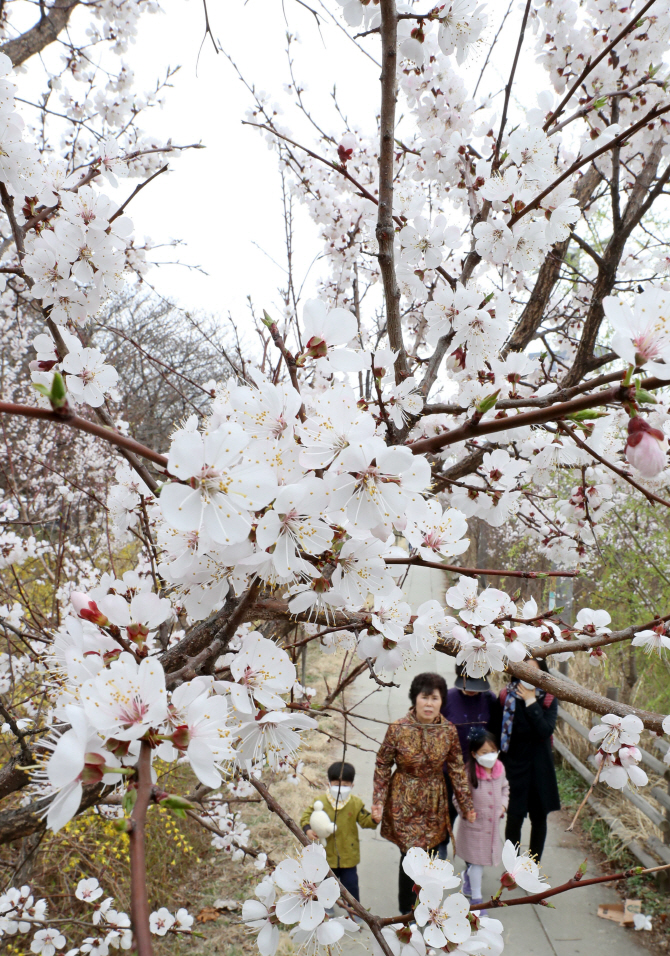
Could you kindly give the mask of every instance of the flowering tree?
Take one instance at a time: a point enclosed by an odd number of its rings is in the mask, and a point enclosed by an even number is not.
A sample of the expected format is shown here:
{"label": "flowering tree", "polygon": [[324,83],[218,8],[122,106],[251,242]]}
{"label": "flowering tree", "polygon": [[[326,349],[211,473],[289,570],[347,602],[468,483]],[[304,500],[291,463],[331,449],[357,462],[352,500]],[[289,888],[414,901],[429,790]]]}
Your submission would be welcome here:
{"label": "flowering tree", "polygon": [[[615,535],[606,518],[614,503],[632,494],[666,508],[670,326],[667,252],[655,209],[668,187],[668,0],[620,7],[588,0],[525,1],[516,17],[505,88],[487,88],[487,67],[502,21],[498,4],[451,0],[436,6],[339,0],[345,28],[382,66],[378,130],[319,129],[318,142],[299,143],[260,95],[247,118],[276,147],[283,178],[320,228],[327,266],[316,297],[301,304],[291,285],[284,314],[258,320],[258,356],[235,350],[224,381],[203,383],[207,398],[155,448],[135,440],[116,411],[120,370],[108,362],[90,330],[103,305],[149,268],[149,245],[138,246],[126,207],[184,146],[156,141],[139,129],[142,114],[162,93],[135,93],[124,56],[139,17],[156,9],[147,0],[42,6],[39,21],[3,45],[0,61],[0,162],[2,319],[8,341],[3,369],[2,587],[0,681],[7,758],[0,772],[0,838],[4,843],[62,826],[92,805],[107,807],[129,839],[133,888],[131,915],[118,912],[93,878],[80,881],[75,895],[92,906],[89,936],[75,940],[81,952],[106,953],[111,946],[151,953],[151,934],[189,933],[193,917],[148,908],[144,841],[147,811],[156,803],[195,817],[233,857],[252,856],[267,873],[243,912],[264,956],[273,956],[282,924],[300,946],[326,947],[359,928],[349,918],[326,915],[337,899],[369,926],[380,951],[502,952],[502,923],[471,913],[450,864],[411,850],[403,864],[421,890],[414,915],[383,920],[366,912],[330,874],[322,849],[310,843],[263,783],[264,771],[289,772],[301,738],[358,675],[387,686],[398,666],[431,649],[456,657],[473,677],[501,670],[605,717],[596,731],[598,777],[615,788],[646,783],[637,745],[642,729],[662,733],[670,719],[610,700],[531,665],[529,658],[562,661],[581,652],[597,662],[606,646],[624,642],[663,652],[670,613],[612,632],[608,610],[581,608],[574,621],[492,586],[506,580],[580,575],[600,535]],[[273,863],[227,811],[222,774],[237,793],[255,789],[304,846],[300,859]],[[466,550],[469,518],[534,539],[553,570],[469,567],[454,563]],[[0,896],[0,934],[31,934],[31,951],[51,956],[73,940],[25,885]],[[346,652],[340,683],[317,709],[297,682],[291,650],[308,643]],[[533,894],[516,905],[588,884],[580,875],[552,891],[533,861],[506,846],[501,890],[519,885]],[[446,570],[459,576],[440,602],[411,606],[397,583],[408,567]],[[189,764],[208,813],[201,817],[186,794],[161,791],[151,768],[155,759]],[[27,124],[15,109],[22,78],[12,71],[39,52],[48,71],[44,94]],[[547,71],[546,85],[530,101],[515,81],[529,57]],[[137,181],[119,205],[104,190],[126,179]],[[4,4],[3,31],[15,35],[13,3]],[[477,79],[468,63],[476,48],[487,50]],[[117,575],[115,560],[123,550],[132,567]],[[152,358],[140,332],[131,347]],[[155,357],[168,378],[184,372]]]}

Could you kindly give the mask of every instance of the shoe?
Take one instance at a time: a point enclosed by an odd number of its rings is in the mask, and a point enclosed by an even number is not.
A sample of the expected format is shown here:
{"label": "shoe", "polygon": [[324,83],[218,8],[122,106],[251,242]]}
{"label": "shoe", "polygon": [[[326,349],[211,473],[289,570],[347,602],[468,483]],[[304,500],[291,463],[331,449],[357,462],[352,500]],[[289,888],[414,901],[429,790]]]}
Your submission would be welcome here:
{"label": "shoe", "polygon": [[483,917],[487,917],[487,910],[483,909],[478,909],[481,905],[483,903],[483,899],[471,899],[471,910],[476,911],[478,916]]}
{"label": "shoe", "polygon": [[331,918],[335,916],[334,906],[329,908],[325,908],[325,912],[327,916],[331,917]]}
{"label": "shoe", "polygon": [[462,888],[461,892],[466,898],[471,899],[472,894],[468,869],[464,871],[463,879]]}

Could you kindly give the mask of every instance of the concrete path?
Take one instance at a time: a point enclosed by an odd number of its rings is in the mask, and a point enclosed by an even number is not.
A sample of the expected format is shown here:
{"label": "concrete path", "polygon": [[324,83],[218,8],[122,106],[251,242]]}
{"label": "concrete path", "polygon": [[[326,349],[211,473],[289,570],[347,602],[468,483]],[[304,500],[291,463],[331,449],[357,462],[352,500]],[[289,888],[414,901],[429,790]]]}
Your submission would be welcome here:
{"label": "concrete path", "polygon": [[[505,956],[641,956],[648,953],[634,931],[597,917],[598,903],[619,901],[616,892],[605,886],[572,891],[555,899],[555,909],[533,906],[518,906],[502,912],[501,917],[505,927]],[[362,904],[381,917],[397,914],[398,848],[380,837],[378,831],[362,830],[359,873]],[[449,686],[453,685],[454,669],[453,659],[434,653],[422,657],[394,678],[401,688],[379,689],[361,705],[360,713],[379,721],[390,722],[404,715],[409,707],[408,689],[414,675],[423,671],[436,671],[444,676]],[[574,835],[565,832],[566,823],[561,814],[552,814],[549,819],[549,835],[542,863],[544,874],[552,886],[559,885],[574,875],[585,856]],[[444,602],[444,586],[441,572],[417,575],[413,568],[404,587],[414,608],[423,601],[434,598]],[[352,749],[346,756],[357,769],[355,791],[370,807],[375,754]],[[491,868],[486,871],[484,882],[485,898],[489,898],[497,889],[502,868]],[[367,734],[379,741],[384,737],[385,725],[358,719],[356,724]],[[361,942],[369,943],[362,931],[360,942],[345,944],[342,956],[362,956]],[[375,743],[360,733],[349,732],[348,738],[371,750],[376,749]],[[371,690],[365,682],[358,682],[357,691],[361,698]],[[463,870],[463,862],[450,856],[457,872]],[[590,866],[588,876],[602,875],[597,868]],[[522,837],[527,845],[529,835],[527,826]],[[354,702],[350,695],[347,706]]]}

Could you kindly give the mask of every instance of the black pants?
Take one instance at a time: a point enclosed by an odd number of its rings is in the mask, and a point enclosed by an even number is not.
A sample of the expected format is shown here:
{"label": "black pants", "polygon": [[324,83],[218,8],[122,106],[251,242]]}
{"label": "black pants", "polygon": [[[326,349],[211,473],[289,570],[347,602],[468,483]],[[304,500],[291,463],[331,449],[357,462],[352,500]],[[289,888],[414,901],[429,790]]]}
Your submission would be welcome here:
{"label": "black pants", "polygon": [[[401,853],[399,872],[398,891],[399,913],[404,914],[411,912],[417,899],[416,895],[413,891],[414,882],[412,878],[405,873],[402,865],[405,857],[405,853]],[[436,852],[438,848],[437,846],[428,850],[429,855]]]}
{"label": "black pants", "polygon": [[357,866],[344,868],[344,867],[333,868],[333,872],[343,885],[351,894],[356,900],[360,902],[359,884],[357,870]]}
{"label": "black pants", "polygon": [[[542,810],[530,810],[529,815],[531,826],[531,832],[529,849],[531,854],[539,861],[542,855],[547,835],[547,814]],[[520,843],[522,827],[525,816],[508,813],[506,822],[505,839],[511,841],[515,846]]]}

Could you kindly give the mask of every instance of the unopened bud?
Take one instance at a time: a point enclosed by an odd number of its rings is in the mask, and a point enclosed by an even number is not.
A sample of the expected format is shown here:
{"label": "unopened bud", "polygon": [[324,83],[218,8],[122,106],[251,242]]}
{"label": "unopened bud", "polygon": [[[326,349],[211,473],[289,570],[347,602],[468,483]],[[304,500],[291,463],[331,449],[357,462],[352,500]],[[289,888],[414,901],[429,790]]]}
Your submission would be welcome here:
{"label": "unopened bud", "polygon": [[478,414],[483,415],[494,407],[497,401],[500,392],[499,388],[496,392],[486,397],[476,404],[476,410]]}
{"label": "unopened bud", "polygon": [[85,594],[81,592],[72,592],[70,599],[73,606],[79,617],[92,623],[102,627],[109,625],[109,620],[99,609],[96,603]]}

